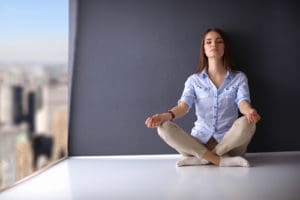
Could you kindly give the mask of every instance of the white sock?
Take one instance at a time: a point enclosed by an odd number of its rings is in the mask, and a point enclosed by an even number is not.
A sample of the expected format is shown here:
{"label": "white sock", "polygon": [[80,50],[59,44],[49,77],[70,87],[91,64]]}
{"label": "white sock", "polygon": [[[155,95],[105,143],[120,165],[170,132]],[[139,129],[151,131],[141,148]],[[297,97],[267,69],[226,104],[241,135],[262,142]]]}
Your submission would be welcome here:
{"label": "white sock", "polygon": [[248,167],[250,166],[248,161],[245,159],[239,156],[235,156],[237,157],[221,157],[219,166],[222,167],[241,166],[239,167]]}
{"label": "white sock", "polygon": [[178,167],[187,166],[200,165],[204,165],[209,163],[208,161],[204,159],[200,159],[196,157],[192,157],[193,156],[189,157],[184,157],[178,161],[176,162],[178,163],[176,163]]}

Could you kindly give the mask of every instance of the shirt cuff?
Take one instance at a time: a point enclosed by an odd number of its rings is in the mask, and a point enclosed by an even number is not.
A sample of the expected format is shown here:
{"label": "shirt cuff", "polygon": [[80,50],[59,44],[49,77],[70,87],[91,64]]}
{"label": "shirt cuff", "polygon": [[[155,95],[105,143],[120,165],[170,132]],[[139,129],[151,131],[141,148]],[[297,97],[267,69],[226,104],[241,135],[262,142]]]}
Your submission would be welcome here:
{"label": "shirt cuff", "polygon": [[251,102],[250,98],[244,97],[242,98],[241,98],[237,101],[237,105],[239,108],[240,103],[245,100],[247,100],[250,104]]}
{"label": "shirt cuff", "polygon": [[193,102],[193,100],[192,100],[187,97],[181,97],[183,98],[179,99],[177,103],[180,104],[178,103],[183,102],[187,104],[188,106],[188,111],[187,112],[191,109]]}

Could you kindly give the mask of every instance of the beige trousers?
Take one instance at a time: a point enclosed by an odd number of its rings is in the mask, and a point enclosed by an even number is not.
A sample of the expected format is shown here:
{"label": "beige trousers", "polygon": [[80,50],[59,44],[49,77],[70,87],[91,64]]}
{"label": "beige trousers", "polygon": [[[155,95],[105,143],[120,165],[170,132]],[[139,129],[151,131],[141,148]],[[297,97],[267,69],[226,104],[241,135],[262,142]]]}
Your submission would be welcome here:
{"label": "beige trousers", "polygon": [[246,153],[247,147],[251,140],[255,132],[256,126],[255,124],[249,124],[245,116],[242,116],[235,121],[232,126],[224,136],[221,142],[218,144],[215,139],[211,138],[207,144],[202,144],[199,140],[187,133],[174,123],[169,121],[164,122],[161,126],[158,127],[158,134],[167,144],[173,148],[178,152],[184,156],[194,156],[201,159],[204,153],[208,150],[215,150],[217,155],[221,156],[225,154],[232,156],[242,156]]}

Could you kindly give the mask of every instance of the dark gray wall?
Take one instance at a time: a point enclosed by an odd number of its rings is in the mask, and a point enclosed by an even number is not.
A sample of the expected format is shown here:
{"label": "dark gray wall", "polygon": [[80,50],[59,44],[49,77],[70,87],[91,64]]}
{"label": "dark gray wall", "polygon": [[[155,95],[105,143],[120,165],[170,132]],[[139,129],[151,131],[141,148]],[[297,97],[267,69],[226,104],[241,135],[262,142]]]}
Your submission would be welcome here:
{"label": "dark gray wall", "polygon": [[[162,112],[175,105],[181,94],[186,78],[195,71],[199,62],[200,40],[203,33],[208,27],[221,27],[229,34],[235,63],[248,75],[253,104],[262,116],[262,120],[257,126],[257,132],[249,148],[249,152],[281,151],[300,150],[300,141],[298,120],[300,96],[299,80],[300,76],[299,57],[300,37],[299,6],[291,1],[213,1],[188,1],[184,0],[156,1],[123,1],[79,0],[78,5],[77,38],[73,76],[72,99],[70,125],[70,156],[86,155],[141,154],[174,153],[174,151],[160,140],[155,129],[149,129],[145,127],[144,122],[147,117],[153,114]],[[176,122],[188,131],[192,128],[195,117],[192,110],[186,117]]]}

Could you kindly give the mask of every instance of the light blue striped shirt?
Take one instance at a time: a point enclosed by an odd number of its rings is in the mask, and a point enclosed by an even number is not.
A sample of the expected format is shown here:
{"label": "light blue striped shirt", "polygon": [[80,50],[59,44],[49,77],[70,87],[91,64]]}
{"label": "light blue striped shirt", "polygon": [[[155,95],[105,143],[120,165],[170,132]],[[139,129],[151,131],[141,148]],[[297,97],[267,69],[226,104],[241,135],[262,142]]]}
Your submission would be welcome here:
{"label": "light blue striped shirt", "polygon": [[201,142],[206,144],[212,136],[219,142],[221,141],[225,134],[231,127],[233,123],[238,117],[238,106],[242,100],[247,100],[250,104],[250,96],[247,77],[243,72],[239,72],[228,71],[221,86],[217,89],[209,77],[205,69],[201,73],[197,73],[192,75],[186,80],[184,89],[181,97],[178,102],[183,101],[189,106],[189,111],[194,103],[197,119],[191,132],[192,136],[198,138]]}

